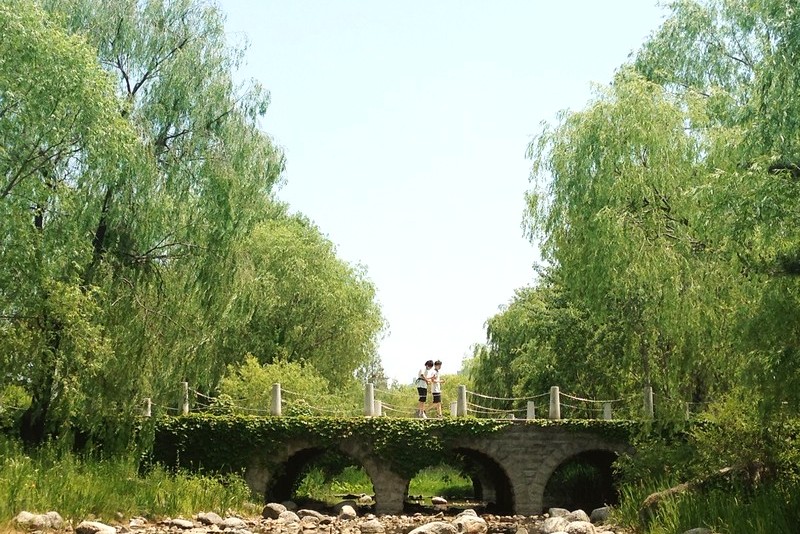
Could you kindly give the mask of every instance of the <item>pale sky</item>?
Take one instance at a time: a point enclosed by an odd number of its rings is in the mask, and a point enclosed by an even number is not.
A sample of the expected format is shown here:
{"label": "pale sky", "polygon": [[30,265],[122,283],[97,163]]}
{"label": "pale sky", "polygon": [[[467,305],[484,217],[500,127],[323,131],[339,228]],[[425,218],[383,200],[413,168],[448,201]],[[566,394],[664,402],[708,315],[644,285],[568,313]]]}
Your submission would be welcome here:
{"label": "pale sky", "polygon": [[513,299],[514,291],[535,281],[532,265],[540,260],[537,247],[526,240],[521,226],[531,162],[525,158],[526,147],[544,121],[553,122],[559,109],[581,110],[592,96],[592,83],[607,84],[615,71],[663,21],[666,11],[649,0],[217,0],[228,17],[226,28],[231,42],[250,42],[240,76],[259,80],[270,92],[272,101],[262,126],[287,156],[286,183],[277,196],[312,220],[336,246],[340,259],[365,266],[390,327],[379,348],[387,376],[408,384],[426,359],[442,359],[444,373],[457,373],[473,344],[485,342],[485,322]]}

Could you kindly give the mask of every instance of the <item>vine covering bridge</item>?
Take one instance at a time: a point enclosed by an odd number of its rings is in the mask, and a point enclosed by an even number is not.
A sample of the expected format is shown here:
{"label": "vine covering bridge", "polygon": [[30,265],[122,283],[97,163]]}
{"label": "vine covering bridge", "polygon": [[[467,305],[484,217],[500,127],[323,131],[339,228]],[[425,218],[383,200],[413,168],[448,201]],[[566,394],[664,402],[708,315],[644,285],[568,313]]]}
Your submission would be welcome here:
{"label": "vine covering bridge", "polygon": [[[154,450],[155,459],[168,464],[241,473],[252,490],[270,501],[288,500],[310,464],[327,452],[337,451],[365,469],[373,484],[376,513],[395,514],[403,510],[411,480],[421,469],[446,463],[460,467],[472,479],[475,497],[492,505],[498,513],[540,514],[546,506],[561,504],[545,502],[545,489],[559,467],[574,461],[589,465],[602,476],[607,492],[598,496],[598,507],[614,499],[612,464],[620,454],[631,451],[629,434],[642,423],[612,418],[611,404],[629,403],[626,412],[641,420],[653,419],[653,394],[649,389],[625,399],[594,400],[561,393],[557,386],[544,394],[526,398],[498,399],[459,388],[457,401],[451,404],[451,417],[432,420],[411,419],[409,413],[391,414],[391,403],[376,399],[376,393],[388,401],[385,391],[375,391],[370,383],[366,385],[362,409],[351,412],[285,416],[283,394],[295,395],[274,384],[270,406],[263,409],[236,410],[236,406],[227,406],[231,413],[247,413],[252,415],[214,415],[213,399],[194,390],[197,413],[189,412],[190,390],[184,382],[182,407],[177,409],[179,417],[155,418],[156,444]],[[478,402],[497,405],[508,400],[510,408],[482,407]],[[544,418],[536,418],[536,406],[547,406]],[[314,406],[313,399],[305,399],[302,406]],[[562,409],[566,409],[568,419],[562,419]],[[149,402],[144,413],[150,415]]]}
{"label": "vine covering bridge", "polygon": [[[403,511],[411,479],[422,469],[445,462],[456,463],[472,478],[476,498],[491,503],[498,513],[536,515],[546,507],[557,503],[544,503],[546,485],[559,466],[576,459],[592,465],[611,484],[611,465],[618,455],[630,450],[628,435],[636,423],[628,421],[582,420],[491,420],[472,418],[452,418],[441,420],[426,420],[377,417],[345,418],[321,417],[227,416],[200,414],[158,419],[156,426],[156,460],[185,467],[241,472],[252,490],[264,496],[265,501],[289,500],[307,465],[330,450],[339,451],[364,468],[373,485],[376,514],[396,514]],[[601,505],[613,496],[604,494],[596,504]]]}

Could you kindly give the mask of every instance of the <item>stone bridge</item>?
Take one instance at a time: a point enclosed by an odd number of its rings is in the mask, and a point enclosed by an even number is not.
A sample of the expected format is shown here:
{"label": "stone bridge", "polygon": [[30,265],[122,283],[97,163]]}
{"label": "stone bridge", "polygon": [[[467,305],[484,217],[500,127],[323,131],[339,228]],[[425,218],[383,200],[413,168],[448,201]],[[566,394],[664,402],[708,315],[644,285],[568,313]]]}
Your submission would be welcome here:
{"label": "stone bridge", "polygon": [[[476,497],[493,504],[497,513],[530,515],[542,513],[544,508],[561,504],[545,502],[545,487],[558,467],[575,459],[591,465],[611,481],[611,465],[621,452],[631,452],[631,447],[625,440],[609,438],[588,428],[539,425],[519,421],[492,432],[475,435],[439,436],[444,448],[463,459],[465,471],[472,479]],[[333,447],[361,464],[371,479],[374,491],[375,512],[381,514],[397,514],[402,512],[412,476],[399,474],[390,464],[373,451],[371,441],[351,434],[338,440],[317,439],[311,434],[301,437],[295,437],[267,450],[253,450],[244,460],[246,481],[252,490],[264,495],[266,502],[279,502],[292,498],[291,491],[307,464]],[[438,427],[432,426],[429,431],[436,434]]]}

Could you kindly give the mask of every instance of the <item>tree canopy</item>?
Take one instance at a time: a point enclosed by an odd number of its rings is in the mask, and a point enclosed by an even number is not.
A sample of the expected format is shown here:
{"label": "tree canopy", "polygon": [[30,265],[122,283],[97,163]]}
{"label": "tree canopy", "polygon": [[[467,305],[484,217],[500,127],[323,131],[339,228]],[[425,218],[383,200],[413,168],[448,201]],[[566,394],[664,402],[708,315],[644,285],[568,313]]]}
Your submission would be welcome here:
{"label": "tree canopy", "polygon": [[237,83],[234,74],[244,54],[226,41],[222,15],[216,4],[203,0],[150,1],[50,0],[13,0],[0,6],[0,141],[0,342],[2,387],[24,387],[31,401],[21,425],[25,436],[34,441],[74,425],[90,433],[115,432],[104,423],[105,418],[136,415],[145,396],[157,404],[172,405],[179,400],[181,380],[205,392],[216,391],[228,365],[242,362],[249,352],[264,362],[287,360],[313,365],[329,381],[349,382],[365,369],[380,367],[375,348],[385,324],[364,268],[340,261],[331,242],[318,228],[273,197],[282,180],[284,156],[260,127],[270,96],[257,82]]}
{"label": "tree canopy", "polygon": [[800,174],[800,109],[796,101],[800,92],[796,63],[800,58],[798,14],[779,1],[682,0],[671,3],[671,15],[625,66],[621,66],[609,85],[596,88],[594,98],[581,110],[562,113],[556,123],[547,125],[529,146],[532,169],[526,221],[532,241],[540,244],[546,263],[536,287],[520,290],[505,310],[488,321],[488,341],[472,370],[476,383],[498,375],[498,368],[519,371],[494,383],[495,394],[521,394],[533,384],[574,384],[588,395],[598,391],[619,397],[652,385],[661,414],[683,414],[686,402],[696,411],[747,388],[748,398],[767,413],[798,400],[798,282],[800,247],[796,199]]}

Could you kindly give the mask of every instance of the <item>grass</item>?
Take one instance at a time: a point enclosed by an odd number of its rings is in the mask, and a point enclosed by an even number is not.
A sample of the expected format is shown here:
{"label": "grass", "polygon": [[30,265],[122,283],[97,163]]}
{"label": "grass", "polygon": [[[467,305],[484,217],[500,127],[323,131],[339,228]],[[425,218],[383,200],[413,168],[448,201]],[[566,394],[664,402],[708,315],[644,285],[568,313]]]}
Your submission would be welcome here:
{"label": "grass", "polygon": [[[373,494],[373,489],[371,481],[364,468],[349,466],[332,478],[327,478],[321,468],[311,468],[301,482],[296,492],[297,496],[325,502],[331,504],[338,502],[343,494]],[[446,465],[441,465],[422,470],[410,481],[409,490],[410,495],[421,495],[428,500],[433,496],[446,496],[450,498],[464,498],[473,496],[472,481],[454,468]]]}
{"label": "grass", "polygon": [[57,447],[49,446],[28,454],[16,443],[4,439],[0,444],[0,524],[7,524],[22,510],[41,514],[51,510],[57,511],[67,520],[79,521],[89,518],[112,522],[117,518],[141,516],[153,519],[169,516],[189,516],[200,511],[253,513],[255,505],[249,489],[241,477],[233,476],[223,478],[185,473],[171,473],[157,466],[145,474],[139,474],[139,462],[133,458],[111,459],[98,459],[60,452]]}
{"label": "grass", "polygon": [[[137,516],[153,520],[165,517],[189,517],[201,511],[212,511],[224,516],[230,512],[251,515],[259,514],[261,507],[241,477],[233,475],[225,477],[207,476],[185,472],[171,472],[157,465],[145,473],[140,473],[140,463],[136,457],[102,459],[65,452],[55,445],[49,445],[32,452],[25,451],[17,442],[0,437],[0,528],[10,525],[13,518],[20,512],[44,513],[53,510],[59,512],[65,520],[75,523],[89,518],[110,523]],[[300,483],[295,495],[333,503],[338,502],[343,494],[373,494],[372,483],[362,467],[345,467],[336,477],[326,478],[321,468],[312,468]],[[416,495],[472,496],[472,482],[447,465],[422,470],[410,483],[410,492]]]}
{"label": "grass", "polygon": [[641,525],[638,514],[640,505],[650,493],[671,486],[669,480],[644,484],[624,486],[621,490],[621,503],[615,514],[615,519],[620,524],[637,529],[644,534],[683,532],[693,528],[704,527],[716,532],[728,534],[749,534],[755,532],[768,532],[788,534],[795,533],[800,522],[800,483],[796,481],[764,487],[748,492],[714,489],[701,493],[679,495],[662,502],[647,525]]}

